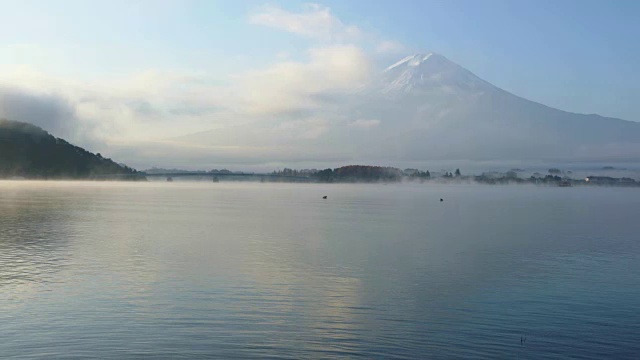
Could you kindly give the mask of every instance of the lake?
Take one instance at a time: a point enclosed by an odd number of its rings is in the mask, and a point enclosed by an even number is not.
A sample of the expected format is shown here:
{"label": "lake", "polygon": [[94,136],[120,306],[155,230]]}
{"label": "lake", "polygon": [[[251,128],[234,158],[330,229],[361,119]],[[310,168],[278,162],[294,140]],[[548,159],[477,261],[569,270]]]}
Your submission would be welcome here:
{"label": "lake", "polygon": [[487,359],[637,359],[640,355],[640,196],[639,189],[609,188],[403,184],[393,185],[284,184],[179,182],[163,183],[34,182],[0,181],[0,358],[134,358],[167,359],[241,358],[316,359],[325,358],[432,359],[470,358]]}

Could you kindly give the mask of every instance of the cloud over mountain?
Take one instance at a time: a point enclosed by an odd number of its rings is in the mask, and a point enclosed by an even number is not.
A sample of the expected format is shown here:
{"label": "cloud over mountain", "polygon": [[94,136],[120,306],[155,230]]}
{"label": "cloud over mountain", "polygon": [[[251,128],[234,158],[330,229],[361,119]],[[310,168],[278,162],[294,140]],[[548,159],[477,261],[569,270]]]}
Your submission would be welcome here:
{"label": "cloud over mountain", "polygon": [[295,112],[309,110],[315,110],[323,105],[322,99],[332,95],[351,90],[367,82],[371,75],[372,67],[368,57],[360,48],[350,45],[337,45],[309,49],[309,60],[305,62],[288,61],[279,63],[263,70],[249,72],[239,78],[241,86],[237,95],[244,100],[248,110],[253,113],[273,114]]}
{"label": "cloud over mountain", "polygon": [[[575,114],[551,108],[519,97],[496,87],[443,56],[435,53],[409,55],[379,73],[371,75],[365,84],[343,92],[330,102],[313,108],[314,121],[304,120],[308,113],[289,114],[299,120],[283,120],[275,129],[271,123],[255,123],[250,126],[234,128],[232,136],[225,128],[184,138],[191,142],[206,144],[248,146],[252,144],[286,148],[294,152],[312,151],[321,162],[324,152],[333,157],[337,153],[351,162],[393,163],[443,161],[606,161],[614,159],[622,161],[637,161],[640,148],[640,124],[632,122],[591,115]],[[300,100],[297,105],[309,105]]]}
{"label": "cloud over mountain", "polygon": [[383,70],[375,71],[369,54],[352,45],[333,45],[310,49],[306,61],[289,60],[235,76],[229,85],[212,83],[203,75],[156,72],[144,72],[131,77],[106,81],[89,88],[79,84],[63,84],[61,91],[53,91],[59,84],[50,85],[49,90],[38,82],[0,88],[0,116],[35,123],[55,134],[83,144],[94,142],[93,151],[100,151],[106,143],[115,156],[136,166],[163,165],[209,167],[221,162],[254,165],[300,163],[331,166],[336,161],[343,163],[363,162],[381,164],[426,164],[435,161],[639,161],[640,123],[561,111],[513,95],[491,84],[443,56],[435,53],[417,54],[401,58]]}
{"label": "cloud over mountain", "polygon": [[337,41],[346,42],[358,40],[363,36],[362,30],[356,26],[344,24],[339,18],[332,14],[331,8],[317,4],[305,4],[301,12],[297,12],[288,11],[276,6],[270,5],[263,6],[257,9],[250,15],[249,19],[251,23],[271,27],[314,39],[328,41]]}

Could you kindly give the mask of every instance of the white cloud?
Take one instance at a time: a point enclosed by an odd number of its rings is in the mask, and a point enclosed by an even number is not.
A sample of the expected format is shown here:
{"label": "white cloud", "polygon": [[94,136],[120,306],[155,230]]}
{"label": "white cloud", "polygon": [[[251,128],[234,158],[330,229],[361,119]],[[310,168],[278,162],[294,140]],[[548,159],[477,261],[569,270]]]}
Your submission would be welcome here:
{"label": "white cloud", "polygon": [[388,40],[383,40],[377,44],[375,49],[376,53],[383,54],[395,54],[400,53],[406,50],[406,47],[401,43],[396,41]]}
{"label": "white cloud", "polygon": [[296,111],[317,109],[323,103],[319,100],[324,95],[329,95],[352,89],[369,79],[371,64],[366,54],[359,47],[348,45],[336,45],[309,49],[309,62],[282,62],[263,70],[251,72],[243,75],[239,79],[242,85],[238,90],[240,96],[244,98],[246,107],[251,113],[266,114],[273,114]]}
{"label": "white cloud", "polygon": [[116,139],[122,141],[151,139],[173,136],[210,128],[215,125],[212,115],[224,110],[224,105],[233,102],[225,88],[214,83],[205,74],[150,70],[118,78],[95,78],[90,83],[79,81],[71,81],[47,75],[24,66],[0,67],[0,83],[4,85],[0,91],[0,115],[14,120],[31,122],[67,140],[88,146],[88,139],[94,140],[94,145]]}
{"label": "white cloud", "polygon": [[267,26],[293,33],[298,35],[320,40],[333,41],[352,41],[357,40],[362,37],[362,31],[356,26],[344,24],[342,21],[332,14],[330,8],[317,4],[306,4],[303,8],[301,12],[291,12],[276,6],[268,5],[259,8],[249,17],[249,21],[254,24]]}
{"label": "white cloud", "polygon": [[282,131],[287,137],[295,139],[317,139],[326,133],[330,127],[330,122],[325,119],[313,118],[312,119],[295,121],[284,122],[278,126],[278,130]]}
{"label": "white cloud", "polygon": [[[212,78],[207,72],[152,69],[116,77],[112,75],[87,79],[60,78],[25,66],[0,66],[0,115],[34,123],[59,136],[95,152],[100,152],[135,166],[149,166],[149,159],[158,159],[153,165],[163,166],[163,159],[174,158],[177,164],[207,163],[206,158],[242,162],[243,157],[256,161],[312,158],[317,159],[342,159],[345,149],[337,145],[328,150],[325,143],[347,126],[360,129],[370,129],[379,126],[380,120],[368,120],[379,115],[351,111],[353,92],[371,79],[373,50],[389,51],[399,48],[399,44],[389,41],[378,42],[379,37],[365,33],[356,26],[346,24],[334,15],[328,7],[309,3],[296,13],[273,6],[263,6],[250,16],[250,22],[290,32],[309,39],[309,48],[304,56],[287,51],[273,52],[277,63],[219,79]],[[369,135],[374,132],[352,131],[349,136]],[[17,53],[27,51],[19,47],[10,51]]]}
{"label": "white cloud", "polygon": [[[119,161],[142,168],[153,165],[163,166],[163,159],[175,158],[172,162],[186,165],[207,163],[207,153],[219,162],[226,155],[230,161],[241,163],[244,155],[256,162],[260,159],[303,159],[313,152],[317,158],[337,158],[340,149],[333,149],[334,154],[320,146],[312,149],[310,143],[321,142],[331,130],[345,125],[349,120],[338,110],[345,101],[342,96],[369,79],[371,68],[370,59],[360,48],[350,45],[334,45],[309,49],[307,61],[284,61],[263,69],[232,76],[230,85],[221,85],[205,73],[150,70],[119,77],[94,78],[91,82],[73,81],[44,74],[27,67],[0,68],[0,84],[0,114],[15,120],[32,122],[61,137],[95,152],[100,152]],[[180,136],[199,133],[207,130],[209,140],[191,141]],[[305,154],[291,155],[302,143],[306,147]],[[164,139],[173,139],[169,147]],[[157,162],[149,162],[155,156]]]}
{"label": "white cloud", "polygon": [[368,119],[370,120],[364,119],[359,119],[357,120],[349,123],[348,126],[351,127],[363,129],[367,129],[377,127],[381,124],[380,120],[374,119]]}

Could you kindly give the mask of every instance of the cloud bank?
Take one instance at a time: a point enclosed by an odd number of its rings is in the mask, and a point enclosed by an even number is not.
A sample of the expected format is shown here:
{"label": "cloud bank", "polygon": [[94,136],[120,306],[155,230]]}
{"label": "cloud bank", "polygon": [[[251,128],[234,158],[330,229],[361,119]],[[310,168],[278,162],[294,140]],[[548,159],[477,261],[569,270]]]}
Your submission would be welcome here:
{"label": "cloud bank", "polygon": [[267,5],[257,8],[249,17],[249,23],[270,27],[313,39],[326,41],[339,42],[350,42],[360,40],[364,35],[361,29],[353,25],[346,25],[337,17],[333,15],[330,8],[317,4],[305,4],[301,12],[292,12],[273,5]]}

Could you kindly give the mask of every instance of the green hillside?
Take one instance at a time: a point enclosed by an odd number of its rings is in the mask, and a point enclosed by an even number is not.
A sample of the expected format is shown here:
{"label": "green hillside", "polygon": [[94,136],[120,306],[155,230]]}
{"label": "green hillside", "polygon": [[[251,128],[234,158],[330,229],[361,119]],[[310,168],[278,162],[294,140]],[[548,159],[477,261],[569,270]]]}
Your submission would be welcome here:
{"label": "green hillside", "polygon": [[39,127],[26,123],[0,119],[0,178],[21,177],[32,179],[117,179],[136,180],[145,179],[136,170],[119,164],[98,154],[91,153],[62,139],[53,136]]}

